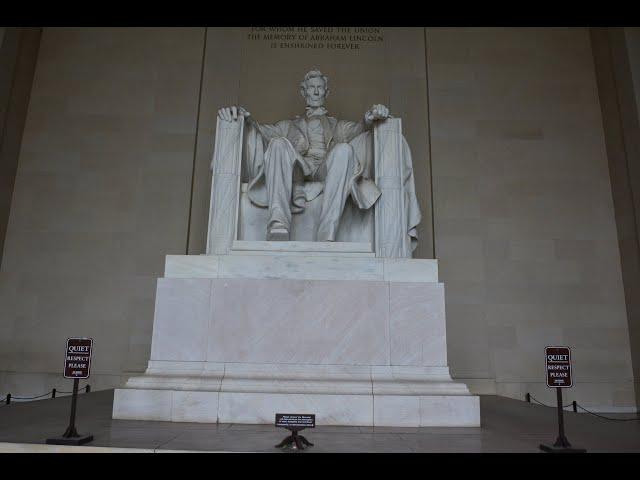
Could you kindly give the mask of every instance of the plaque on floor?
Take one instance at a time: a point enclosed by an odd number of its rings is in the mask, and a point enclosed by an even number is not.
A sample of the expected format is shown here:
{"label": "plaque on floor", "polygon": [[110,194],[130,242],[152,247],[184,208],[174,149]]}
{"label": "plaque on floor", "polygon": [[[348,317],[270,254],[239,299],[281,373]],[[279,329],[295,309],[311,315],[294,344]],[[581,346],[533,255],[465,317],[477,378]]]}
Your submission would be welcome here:
{"label": "plaque on floor", "polygon": [[287,436],[283,441],[276,445],[276,448],[290,447],[299,450],[304,450],[305,446],[313,446],[313,443],[309,442],[304,436],[298,434],[299,431],[305,428],[315,428],[315,414],[286,414],[276,413],[275,418],[275,427],[285,428],[291,431],[291,435]]}

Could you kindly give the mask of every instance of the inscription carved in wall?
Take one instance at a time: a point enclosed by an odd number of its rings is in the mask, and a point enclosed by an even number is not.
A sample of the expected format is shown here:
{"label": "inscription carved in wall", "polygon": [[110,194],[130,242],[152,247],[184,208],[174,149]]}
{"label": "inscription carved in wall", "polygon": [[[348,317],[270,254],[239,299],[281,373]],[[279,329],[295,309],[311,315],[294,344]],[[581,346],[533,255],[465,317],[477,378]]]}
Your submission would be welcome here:
{"label": "inscription carved in wall", "polygon": [[258,42],[268,42],[271,49],[316,49],[339,50],[358,50],[372,44],[380,43],[385,39],[381,27],[252,27],[247,35],[247,40]]}

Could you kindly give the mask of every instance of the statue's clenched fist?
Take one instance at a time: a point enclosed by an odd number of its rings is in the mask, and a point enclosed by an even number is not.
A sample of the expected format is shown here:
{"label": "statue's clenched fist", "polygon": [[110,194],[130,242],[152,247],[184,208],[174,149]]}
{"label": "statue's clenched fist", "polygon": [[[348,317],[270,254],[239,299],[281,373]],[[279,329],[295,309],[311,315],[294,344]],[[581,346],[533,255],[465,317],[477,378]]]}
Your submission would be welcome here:
{"label": "statue's clenched fist", "polygon": [[389,109],[385,106],[381,104],[377,104],[372,106],[370,110],[365,113],[365,120],[370,123],[376,120],[383,120],[389,117]]}
{"label": "statue's clenched fist", "polygon": [[223,120],[230,122],[235,121],[240,117],[245,118],[249,117],[251,114],[242,107],[230,106],[232,107],[226,107],[219,109],[218,113],[218,117]]}

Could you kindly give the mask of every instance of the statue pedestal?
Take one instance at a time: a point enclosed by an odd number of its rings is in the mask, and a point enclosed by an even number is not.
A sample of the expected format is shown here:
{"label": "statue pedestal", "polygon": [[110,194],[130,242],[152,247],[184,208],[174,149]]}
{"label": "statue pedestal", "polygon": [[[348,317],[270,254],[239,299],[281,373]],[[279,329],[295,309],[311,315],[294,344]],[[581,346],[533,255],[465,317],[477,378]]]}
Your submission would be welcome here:
{"label": "statue pedestal", "polygon": [[341,251],[340,244],[319,244],[315,253],[311,242],[305,242],[304,255],[279,251],[276,244],[265,250],[241,245],[231,255],[167,256],[165,277],[158,280],[151,357],[146,374],[130,378],[124,388],[115,391],[113,418],[194,422],[247,423],[273,423],[276,412],[315,413],[317,425],[404,426],[480,426],[479,398],[470,394],[465,384],[452,381],[447,367],[444,286],[437,281],[437,260],[375,258],[358,251]]}

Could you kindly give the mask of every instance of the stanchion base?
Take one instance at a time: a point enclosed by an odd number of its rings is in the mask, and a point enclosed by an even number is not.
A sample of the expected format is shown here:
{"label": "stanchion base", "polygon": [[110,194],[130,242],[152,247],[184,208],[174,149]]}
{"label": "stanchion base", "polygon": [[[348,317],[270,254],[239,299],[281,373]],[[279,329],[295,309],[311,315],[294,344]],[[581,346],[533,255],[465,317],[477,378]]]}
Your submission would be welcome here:
{"label": "stanchion base", "polygon": [[587,451],[586,449],[570,447],[562,447],[558,446],[558,447],[552,445],[540,444],[539,449],[547,453],[586,453]]}
{"label": "stanchion base", "polygon": [[50,438],[46,440],[46,444],[65,445],[82,445],[92,441],[93,439],[93,435],[84,435],[76,437],[64,437],[62,436],[58,437]]}
{"label": "stanchion base", "polygon": [[284,449],[289,448],[299,450],[304,450],[306,446],[313,446],[314,444],[308,441],[304,436],[295,434],[297,435],[292,434],[287,437],[281,442],[274,447]]}

